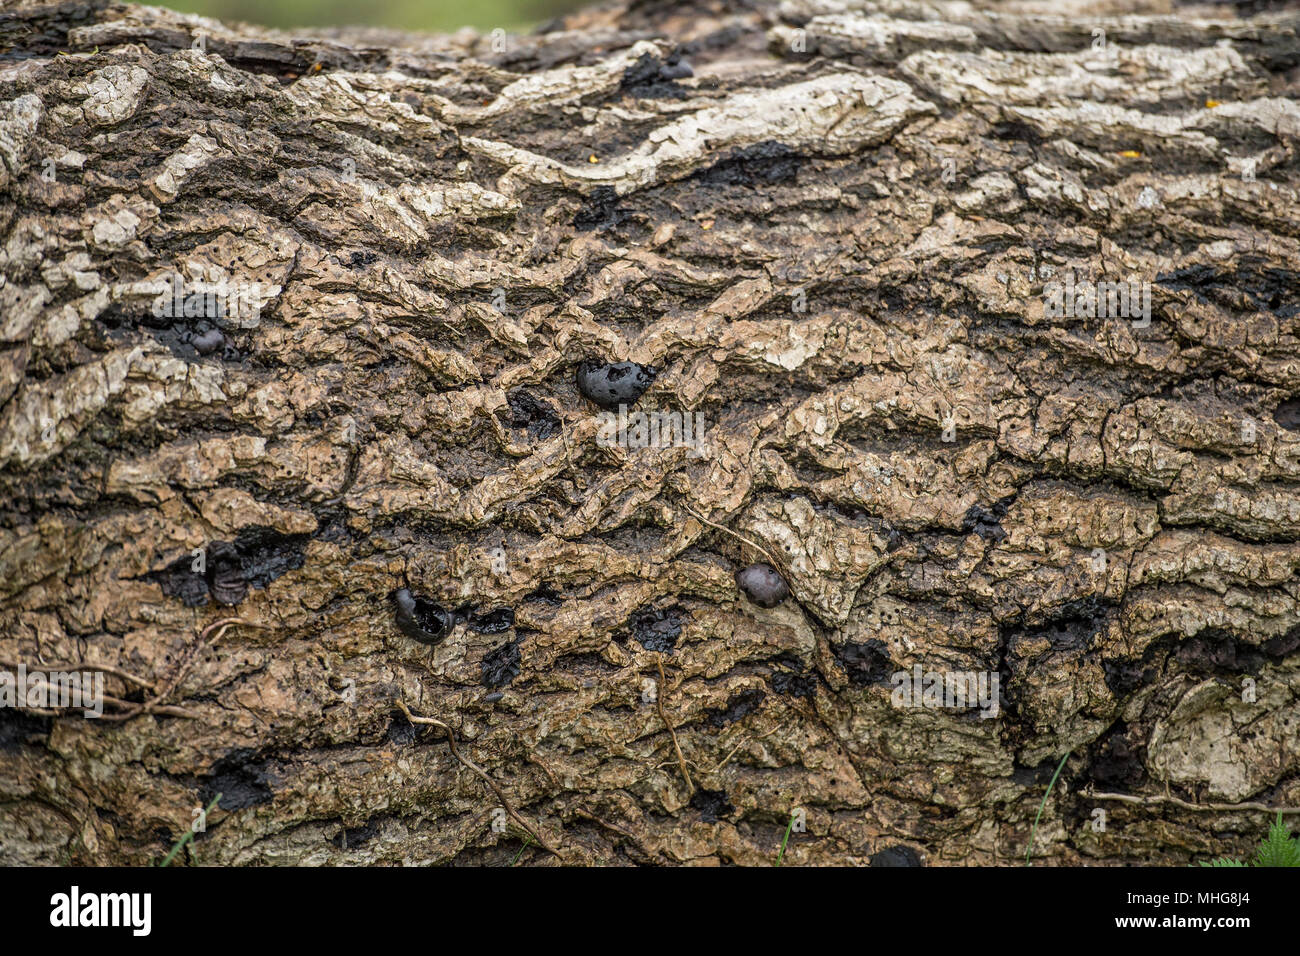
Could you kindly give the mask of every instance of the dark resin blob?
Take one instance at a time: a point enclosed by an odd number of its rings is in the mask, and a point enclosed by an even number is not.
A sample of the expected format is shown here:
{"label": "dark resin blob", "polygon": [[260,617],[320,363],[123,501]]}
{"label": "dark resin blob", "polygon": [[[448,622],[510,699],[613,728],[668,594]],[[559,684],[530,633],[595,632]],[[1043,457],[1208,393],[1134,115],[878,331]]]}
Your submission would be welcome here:
{"label": "dark resin blob", "polygon": [[649,607],[640,609],[632,615],[629,622],[632,635],[646,650],[671,654],[682,631],[681,620],[675,608],[659,609]]}
{"label": "dark resin blob", "polygon": [[486,687],[495,688],[507,685],[519,675],[521,658],[520,649],[520,641],[516,640],[503,645],[486,654],[481,665],[482,682]]}
{"label": "dark resin blob", "polygon": [[503,607],[481,614],[471,611],[467,616],[469,626],[476,632],[490,634],[503,632],[513,628],[515,620],[515,614],[512,608]]}
{"label": "dark resin blob", "polygon": [[737,586],[752,602],[761,607],[768,608],[775,607],[787,598],[790,593],[788,586],[778,572],[768,564],[758,563],[737,572],[735,576]]}
{"label": "dark resin blob", "polygon": [[396,623],[402,633],[416,641],[434,646],[445,638],[455,625],[455,615],[442,607],[412,594],[409,589],[404,588],[396,591],[392,597],[396,606]]}
{"label": "dark resin blob", "polygon": [[577,387],[584,396],[603,408],[615,410],[621,405],[633,405],[653,382],[658,374],[654,368],[630,362],[603,364],[593,360],[586,360],[579,365],[576,376]]}

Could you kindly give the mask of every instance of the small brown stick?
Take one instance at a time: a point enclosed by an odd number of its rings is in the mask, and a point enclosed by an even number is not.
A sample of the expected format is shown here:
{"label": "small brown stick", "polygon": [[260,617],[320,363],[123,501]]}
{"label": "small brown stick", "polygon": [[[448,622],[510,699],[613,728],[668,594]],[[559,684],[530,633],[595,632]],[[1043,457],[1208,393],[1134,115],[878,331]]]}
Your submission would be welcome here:
{"label": "small brown stick", "polygon": [[1262,811],[1270,813],[1293,814],[1300,813],[1300,807],[1274,807],[1252,802],[1229,804],[1194,804],[1170,795],[1136,796],[1127,794],[1111,793],[1084,792],[1080,795],[1090,799],[1109,800],[1138,805],[1171,804],[1190,811],[1215,812],[1229,812],[1247,810]]}
{"label": "small brown stick", "polygon": [[[143,713],[155,713],[176,715],[173,708],[163,706],[163,701],[174,692],[191,668],[200,651],[215,645],[224,635],[229,627],[236,624],[256,628],[267,628],[267,626],[253,623],[234,618],[228,618],[214,622],[203,629],[197,642],[191,647],[178,664],[174,674],[161,691],[144,703],[133,705],[130,709],[118,714],[104,715],[101,719],[117,722],[125,721]],[[208,635],[215,630],[216,634],[209,639]],[[194,716],[182,711],[183,716]]]}
{"label": "small brown stick", "polygon": [[658,652],[656,660],[659,676],[659,690],[656,696],[656,703],[659,715],[670,735],[676,754],[680,770],[687,787],[689,797],[695,794],[695,787],[690,777],[682,751],[673,725],[669,722],[663,706],[663,698],[665,694],[666,679],[662,661],[663,656],[662,652]]}
{"label": "small brown stick", "polygon": [[449,725],[438,719],[413,715],[409,710],[404,701],[398,700],[398,707],[411,723],[437,726],[446,732],[453,757],[480,777],[494,793],[509,816],[542,847],[564,862],[564,856],[546,840],[516,812],[502,790],[490,776],[469,758],[461,754],[456,743],[455,733]]}
{"label": "small brown stick", "polygon": [[[138,713],[143,705],[123,700],[111,695],[99,693],[99,702],[121,709],[121,713],[101,714],[92,719],[107,719],[111,721],[123,719],[125,715]],[[85,706],[59,705],[52,707],[28,707],[18,704],[20,708],[40,716],[62,717],[66,711],[86,711]],[[152,712],[194,719],[198,715],[178,707],[160,706],[154,708]],[[43,680],[29,681],[29,686],[40,687],[57,694],[62,688]],[[71,668],[67,670],[86,670],[115,673],[117,669],[93,666],[86,666],[81,668]],[[65,668],[57,667],[36,668],[35,671],[61,671]],[[151,686],[137,678],[131,677],[133,681],[145,687]],[[5,661],[0,661],[0,666],[14,666]]]}
{"label": "small brown stick", "polygon": [[701,771],[702,775],[710,776],[719,773],[731,759],[744,745],[761,740],[779,731],[784,729],[785,725],[779,725],[767,733],[752,737],[745,737],[731,750],[717,766],[710,770]]}
{"label": "small brown stick", "polygon": [[573,478],[576,487],[585,490],[587,486],[584,479],[576,468],[573,461],[567,437],[567,433],[568,423],[567,418],[561,418],[561,436],[569,472]]}
{"label": "small brown stick", "polygon": [[779,568],[779,562],[767,549],[741,534],[733,530],[704,518],[683,502],[679,502],[682,508],[695,518],[704,524],[731,535],[755,549],[768,558],[774,568]]}
{"label": "small brown stick", "polygon": [[[73,665],[65,665],[45,663],[36,668],[27,668],[31,670],[57,671],[69,673],[77,671],[90,671],[106,673],[150,691],[155,690],[152,683],[111,665],[83,663]],[[13,662],[6,659],[0,659],[0,666],[10,669],[15,669],[19,666],[19,662]]]}

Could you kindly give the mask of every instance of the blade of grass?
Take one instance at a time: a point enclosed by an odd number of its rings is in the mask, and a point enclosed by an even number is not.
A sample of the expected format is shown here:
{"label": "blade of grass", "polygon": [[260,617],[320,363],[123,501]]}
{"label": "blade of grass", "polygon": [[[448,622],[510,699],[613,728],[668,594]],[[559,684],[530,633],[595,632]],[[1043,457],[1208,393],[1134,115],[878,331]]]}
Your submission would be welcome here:
{"label": "blade of grass", "polygon": [[[193,839],[196,834],[192,826],[175,844],[167,855],[159,865],[161,867],[167,867],[184,846],[187,843]],[[216,807],[223,794],[218,793],[213,799],[204,812],[202,817],[206,824],[207,815]]]}
{"label": "blade of grass", "polygon": [[1068,751],[1061,759],[1051,780],[1038,810],[1032,829],[1026,855],[1026,866],[1030,865],[1030,859],[1039,821],[1051,792],[1066,762],[1072,751]]}
{"label": "blade of grass", "polygon": [[785,832],[778,854],[775,865],[777,868],[781,865],[786,846],[791,833],[795,817],[792,813]]}
{"label": "blade of grass", "polygon": [[525,839],[524,843],[513,860],[510,865],[512,867],[516,865],[531,842],[531,836],[529,836]]}

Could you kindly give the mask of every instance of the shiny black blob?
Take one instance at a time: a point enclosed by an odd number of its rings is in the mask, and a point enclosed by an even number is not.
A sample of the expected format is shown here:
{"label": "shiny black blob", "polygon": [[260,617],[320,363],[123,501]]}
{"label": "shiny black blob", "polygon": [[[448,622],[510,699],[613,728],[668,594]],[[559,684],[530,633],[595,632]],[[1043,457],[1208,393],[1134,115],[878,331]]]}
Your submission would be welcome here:
{"label": "shiny black blob", "polygon": [[759,563],[750,566],[736,573],[735,578],[737,585],[750,601],[761,607],[768,608],[775,607],[787,598],[791,592],[778,572],[766,563]]}
{"label": "shiny black blob", "polygon": [[468,624],[474,630],[480,633],[492,634],[506,631],[514,627],[515,617],[514,609],[507,607],[502,607],[483,614],[472,613],[468,614]]}
{"label": "shiny black blob", "polygon": [[870,867],[920,867],[924,865],[915,850],[906,846],[898,845],[881,850],[870,858]]}
{"label": "shiny black blob", "polygon": [[216,327],[209,327],[204,331],[195,333],[190,339],[190,345],[201,355],[208,355],[221,350],[225,344],[224,335]]}
{"label": "shiny black blob", "polygon": [[436,645],[448,635],[455,625],[455,615],[440,606],[413,595],[409,589],[403,588],[394,592],[393,599],[396,606],[396,623],[401,632],[416,641],[430,645]]}
{"label": "shiny black blob", "polygon": [[235,545],[220,541],[214,543],[207,548],[205,556],[205,577],[209,592],[218,604],[233,606],[239,604],[247,594],[248,590],[243,558]]}
{"label": "shiny black blob", "polygon": [[481,665],[482,682],[486,687],[494,689],[508,685],[519,675],[521,662],[520,641],[516,640],[503,645],[486,654]]}
{"label": "shiny black blob", "polygon": [[615,410],[621,405],[633,405],[653,382],[658,374],[654,368],[630,362],[603,364],[593,360],[585,360],[579,365],[576,375],[576,383],[579,390],[585,397],[603,408]]}

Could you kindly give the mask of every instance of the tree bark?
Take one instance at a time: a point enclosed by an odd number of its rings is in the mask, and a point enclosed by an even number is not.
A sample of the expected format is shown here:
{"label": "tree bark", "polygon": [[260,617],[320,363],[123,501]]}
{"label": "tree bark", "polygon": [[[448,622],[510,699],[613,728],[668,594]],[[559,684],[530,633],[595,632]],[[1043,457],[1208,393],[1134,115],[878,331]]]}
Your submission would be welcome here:
{"label": "tree bark", "polygon": [[[1169,864],[1248,852],[1278,808],[1300,807],[1300,106],[1298,13],[1129,2],[964,3],[851,0],[617,2],[566,17],[529,36],[268,30],[89,0],[0,11],[0,670],[101,671],[106,697],[99,720],[33,697],[0,710],[0,861],[139,865],[159,859],[219,794],[223,796],[177,864],[747,864],[782,865],[883,863],[908,846],[928,865],[1021,863],[1052,773],[1068,753],[1033,837],[1033,857],[1048,864]],[[693,415],[704,442],[617,440],[574,382],[581,361],[636,362],[658,373],[630,412]],[[392,593],[402,588],[448,612],[449,631],[431,647],[399,628]],[[746,600],[733,573],[757,561],[775,565],[793,594],[771,609]],[[1129,301],[1086,299],[1097,282],[1132,282]],[[997,698],[961,698],[963,674]]]}

